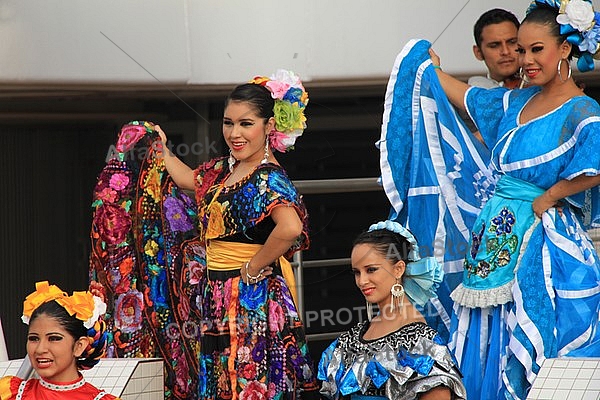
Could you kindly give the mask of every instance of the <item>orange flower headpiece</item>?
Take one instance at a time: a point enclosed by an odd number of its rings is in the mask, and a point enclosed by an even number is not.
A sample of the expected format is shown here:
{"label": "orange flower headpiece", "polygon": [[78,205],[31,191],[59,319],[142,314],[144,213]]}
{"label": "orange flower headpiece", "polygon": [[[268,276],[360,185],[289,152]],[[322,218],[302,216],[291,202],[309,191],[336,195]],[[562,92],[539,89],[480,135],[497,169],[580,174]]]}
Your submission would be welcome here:
{"label": "orange flower headpiece", "polygon": [[82,321],[86,329],[90,329],[106,311],[106,304],[97,296],[92,295],[90,292],[73,292],[73,296],[69,296],[55,285],[51,285],[46,281],[36,283],[36,291],[32,293],[25,299],[24,304],[22,320],[25,324],[29,324],[29,320],[33,312],[41,305],[47,302],[55,300],[59,304],[72,316]]}

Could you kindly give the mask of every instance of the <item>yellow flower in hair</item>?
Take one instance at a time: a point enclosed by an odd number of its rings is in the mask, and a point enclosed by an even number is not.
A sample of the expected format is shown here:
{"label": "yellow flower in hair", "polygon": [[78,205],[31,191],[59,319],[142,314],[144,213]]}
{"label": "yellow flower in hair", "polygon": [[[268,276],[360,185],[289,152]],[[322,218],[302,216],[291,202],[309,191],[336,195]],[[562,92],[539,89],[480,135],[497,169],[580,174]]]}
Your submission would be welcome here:
{"label": "yellow flower in hair", "polygon": [[25,324],[29,324],[29,320],[33,312],[41,305],[47,302],[68,296],[68,295],[55,285],[49,285],[48,281],[36,282],[36,291],[27,296],[24,302],[22,320]]}
{"label": "yellow flower in hair", "polygon": [[249,81],[249,83],[256,84],[264,86],[264,84],[270,80],[268,77],[260,76],[258,76],[253,79]]}
{"label": "yellow flower in hair", "polygon": [[93,295],[87,291],[75,291],[72,296],[61,298],[56,300],[70,315],[75,317],[79,320],[82,321],[84,326],[89,329],[95,324],[100,316],[106,312],[106,304],[98,297]]}
{"label": "yellow flower in hair", "polygon": [[88,292],[81,291],[77,292],[73,292],[73,296],[57,299],[57,302],[66,309],[67,312],[71,315],[82,321],[86,321],[93,315],[94,305],[92,294]]}

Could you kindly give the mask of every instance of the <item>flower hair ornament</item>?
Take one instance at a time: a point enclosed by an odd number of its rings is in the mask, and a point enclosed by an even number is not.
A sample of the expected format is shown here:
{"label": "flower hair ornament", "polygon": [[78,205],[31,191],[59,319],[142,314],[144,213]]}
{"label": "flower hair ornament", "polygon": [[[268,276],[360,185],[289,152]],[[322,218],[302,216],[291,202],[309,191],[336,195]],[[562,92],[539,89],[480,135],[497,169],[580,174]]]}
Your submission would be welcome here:
{"label": "flower hair ornament", "polygon": [[577,68],[582,72],[587,72],[594,69],[594,58],[600,59],[599,49],[600,51],[600,13],[594,11],[592,2],[587,0],[534,0],[527,9],[526,15],[539,6],[547,6],[557,9],[559,13],[555,19],[560,26],[560,35],[567,35],[567,41],[578,48],[580,52],[577,63]]}
{"label": "flower hair ornament", "polygon": [[22,321],[29,326],[29,321],[32,314],[40,305],[54,300],[65,309],[68,313],[81,321],[86,329],[90,329],[94,327],[100,318],[106,311],[106,305],[103,300],[89,292],[74,292],[72,296],[69,296],[55,285],[51,285],[46,281],[36,282],[36,291],[27,296],[24,302]]}
{"label": "flower hair ornament", "polygon": [[406,265],[404,276],[404,293],[415,303],[423,307],[431,298],[437,298],[437,290],[444,274],[442,266],[434,257],[429,257],[421,258],[419,255],[419,249],[415,238],[410,231],[409,231],[399,223],[394,221],[387,220],[371,225],[368,230],[369,232],[377,230],[387,230],[398,234],[407,240],[411,247],[407,258],[409,262]]}
{"label": "flower hair ornament", "polygon": [[306,119],[304,111],[309,99],[301,81],[297,75],[290,71],[279,69],[274,74],[269,77],[258,76],[249,82],[266,87],[271,93],[272,98],[276,101],[273,109],[275,122],[275,129],[270,132],[269,139],[271,148],[280,152],[285,152],[293,148],[297,138],[301,136],[306,126]]}

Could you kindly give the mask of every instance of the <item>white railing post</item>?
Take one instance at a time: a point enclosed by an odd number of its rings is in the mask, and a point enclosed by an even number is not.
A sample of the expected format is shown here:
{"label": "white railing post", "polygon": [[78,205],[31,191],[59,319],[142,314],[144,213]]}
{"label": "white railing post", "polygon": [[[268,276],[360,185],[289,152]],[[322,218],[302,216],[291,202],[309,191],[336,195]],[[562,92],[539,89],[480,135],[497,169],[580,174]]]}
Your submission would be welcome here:
{"label": "white railing post", "polygon": [[4,335],[1,322],[1,318],[0,320],[0,361],[9,361],[8,354]]}

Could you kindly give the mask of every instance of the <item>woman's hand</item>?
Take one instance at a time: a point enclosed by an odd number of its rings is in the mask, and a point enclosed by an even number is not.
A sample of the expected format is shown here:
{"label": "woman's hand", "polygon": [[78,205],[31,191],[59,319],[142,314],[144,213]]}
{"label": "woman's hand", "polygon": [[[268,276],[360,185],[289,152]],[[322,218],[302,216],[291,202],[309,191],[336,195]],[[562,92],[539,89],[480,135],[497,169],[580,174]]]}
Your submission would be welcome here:
{"label": "woman's hand", "polygon": [[550,208],[556,207],[559,213],[562,213],[562,209],[557,201],[551,198],[547,191],[533,200],[532,207],[534,212],[537,217],[541,218],[542,214]]}
{"label": "woman's hand", "polygon": [[250,262],[246,262],[242,267],[240,272],[241,278],[244,283],[248,285],[257,283],[266,278],[273,273],[273,269],[270,265],[259,269],[258,271],[250,265]]}
{"label": "woman's hand", "polygon": [[432,48],[429,48],[429,54],[433,65],[438,67],[441,66],[441,62],[439,57]]}
{"label": "woman's hand", "polygon": [[161,128],[159,125],[154,125],[154,129],[157,133],[158,131],[159,137],[160,137],[163,144],[164,145],[166,146],[167,142],[167,138],[165,133]]}

